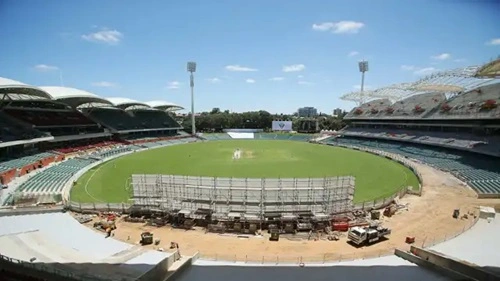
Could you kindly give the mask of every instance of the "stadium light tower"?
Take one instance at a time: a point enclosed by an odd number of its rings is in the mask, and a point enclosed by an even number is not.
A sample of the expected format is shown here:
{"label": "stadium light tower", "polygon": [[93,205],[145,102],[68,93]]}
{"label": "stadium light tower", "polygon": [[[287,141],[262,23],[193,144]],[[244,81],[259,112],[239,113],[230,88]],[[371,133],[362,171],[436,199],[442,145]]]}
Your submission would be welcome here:
{"label": "stadium light tower", "polygon": [[191,111],[192,131],[192,135],[194,136],[196,133],[195,119],[194,104],[194,75],[193,75],[196,70],[196,62],[188,62],[187,65],[187,71],[190,72],[190,78],[191,98]]}
{"label": "stadium light tower", "polygon": [[367,72],[369,68],[368,65],[368,61],[363,60],[358,63],[359,69],[359,70],[362,74],[361,79],[360,91],[362,100],[360,102],[362,105],[364,102],[363,98],[364,96],[364,84],[365,72]]}

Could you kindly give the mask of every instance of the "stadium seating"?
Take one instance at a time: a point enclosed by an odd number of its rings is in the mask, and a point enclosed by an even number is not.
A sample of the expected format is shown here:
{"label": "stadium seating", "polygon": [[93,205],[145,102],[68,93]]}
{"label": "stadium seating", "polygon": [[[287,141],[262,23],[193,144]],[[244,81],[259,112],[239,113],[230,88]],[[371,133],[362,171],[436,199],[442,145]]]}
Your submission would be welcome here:
{"label": "stadium seating", "polygon": [[414,95],[401,101],[396,102],[391,106],[384,109],[385,112],[385,116],[392,116],[400,118],[405,117],[416,118],[425,116],[425,115],[441,105],[446,99],[445,95],[441,93],[426,93],[422,94]]}
{"label": "stadium seating", "polygon": [[139,125],[136,119],[127,112],[123,110],[116,108],[93,108],[89,110],[84,111],[91,117],[100,121],[100,123],[117,130],[127,130],[138,129]]}
{"label": "stadium seating", "polygon": [[27,181],[20,185],[16,191],[27,193],[33,193],[56,194],[61,193],[64,186],[71,177],[77,172],[87,166],[96,161],[95,159],[91,159],[73,158],[49,168],[29,178]]}
{"label": "stadium seating", "polygon": [[[28,197],[42,195],[48,195],[57,196],[61,194],[66,184],[74,174],[91,164],[101,159],[109,158],[119,154],[129,152],[133,150],[144,148],[149,148],[161,146],[167,146],[192,142],[199,140],[193,137],[182,138],[158,139],[155,142],[143,143],[139,145],[117,143],[113,142],[104,142],[100,144],[107,144],[112,146],[101,147],[89,146],[93,151],[83,157],[76,157],[54,165],[31,176],[14,191],[19,194]],[[56,154],[48,152],[38,154],[0,163],[0,171],[9,170],[13,168],[18,168],[45,158],[56,155]],[[11,193],[7,198],[6,203],[10,204],[14,198]]]}
{"label": "stadium seating", "polygon": [[417,145],[380,140],[354,138],[350,137],[332,137],[321,141],[327,144],[351,146],[365,148],[375,149],[397,154],[420,161],[434,167],[451,173],[468,183],[474,190],[480,194],[500,194],[500,165],[498,165],[498,158],[483,156],[472,153],[464,153],[462,154],[457,151]]}
{"label": "stadium seating", "polygon": [[207,140],[228,140],[233,138],[226,133],[215,133],[211,134],[203,134],[202,137],[203,138]]}
{"label": "stadium seating", "polygon": [[479,136],[464,132],[436,132],[394,128],[369,128],[349,127],[339,132],[342,135],[352,136],[376,138],[397,140],[436,145],[456,148],[476,151],[494,155],[500,155],[500,137],[496,136]]}
{"label": "stadium seating", "polygon": [[111,157],[115,155],[131,151],[133,150],[134,146],[119,146],[117,147],[109,148],[105,148],[95,152],[91,153],[90,156],[101,158],[103,159]]}
{"label": "stadium seating", "polygon": [[33,125],[37,127],[56,126],[64,126],[87,125],[96,125],[96,123],[88,119],[83,115],[76,111],[48,111],[32,109],[27,109],[9,108],[4,110],[4,112],[18,119]]}
{"label": "stadium seating", "polygon": [[57,149],[55,150],[58,152],[66,154],[71,153],[88,150],[101,148],[102,147],[110,146],[120,144],[119,142],[115,141],[101,141],[103,142],[98,142],[94,144],[82,145],[78,145],[73,147],[69,147]]}
{"label": "stadium seating", "polygon": [[444,93],[425,93],[413,95],[403,100],[397,101],[394,103],[386,99],[378,99],[367,102],[355,108],[345,116],[345,119],[385,119],[389,118],[402,119],[445,119],[468,118],[500,118],[500,96],[498,92],[500,88],[500,83],[493,81],[492,83],[472,90],[460,93],[449,99],[448,100]]}
{"label": "stadium seating", "polygon": [[27,165],[33,164],[39,162],[39,161],[52,156],[55,156],[56,154],[49,152],[42,152],[44,153],[40,153],[32,155],[22,157],[15,159],[0,162],[0,172],[1,172],[14,169],[19,169]]}
{"label": "stadium seating", "polygon": [[[30,127],[39,131],[48,133],[53,136],[60,136],[79,135],[83,133],[99,133],[103,131],[98,124],[86,117],[78,111],[70,109],[65,105],[44,101],[30,101],[26,102],[16,102],[2,109],[2,111],[11,118],[25,124],[25,127]],[[12,106],[16,104],[16,108]]]}
{"label": "stadium seating", "polygon": [[262,139],[267,140],[276,139],[277,135],[278,134],[266,133],[256,133],[255,135],[255,139]]}
{"label": "stadium seating", "polygon": [[439,110],[435,111],[430,118],[465,118],[469,117],[480,118],[500,118],[500,96],[499,92],[500,84],[496,83],[468,92],[459,94],[448,101],[442,104]]}
{"label": "stadium seating", "polygon": [[377,99],[372,101],[365,103],[360,106],[355,108],[344,117],[347,118],[362,118],[360,117],[367,118],[374,117],[383,115],[384,114],[384,110],[389,107],[392,103],[390,100],[386,99]]}
{"label": "stadium seating", "polygon": [[272,139],[277,140],[285,140],[304,141],[308,141],[312,138],[311,135],[301,134],[280,133],[259,133],[255,134],[255,139],[259,139],[270,140]]}
{"label": "stadium seating", "polygon": [[124,130],[148,129],[163,128],[179,128],[180,126],[177,122],[164,111],[156,110],[136,110],[126,111],[115,108],[97,108],[84,111],[90,116],[98,120],[103,124],[119,131]]}
{"label": "stadium seating", "polygon": [[44,134],[36,130],[23,125],[19,124],[4,114],[4,113],[0,112],[0,142],[8,142],[20,140],[26,140],[43,137]]}
{"label": "stadium seating", "polygon": [[142,125],[148,128],[179,128],[180,126],[168,113],[158,110],[134,110],[133,112],[134,116],[140,120]]}

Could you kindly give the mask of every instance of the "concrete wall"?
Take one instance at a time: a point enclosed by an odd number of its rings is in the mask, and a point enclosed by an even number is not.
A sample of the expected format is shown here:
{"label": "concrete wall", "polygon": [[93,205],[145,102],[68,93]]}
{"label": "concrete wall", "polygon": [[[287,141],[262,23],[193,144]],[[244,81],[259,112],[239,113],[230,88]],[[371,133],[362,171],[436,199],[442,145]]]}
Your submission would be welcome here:
{"label": "concrete wall", "polygon": [[469,279],[465,276],[459,273],[446,268],[441,267],[431,262],[425,260],[408,252],[397,249],[395,251],[395,255],[399,257],[415,264],[419,266],[425,267],[425,268],[436,271],[453,279],[454,280],[467,280]]}
{"label": "concrete wall", "polygon": [[164,280],[167,275],[169,274],[168,270],[179,257],[179,253],[176,251],[171,255],[167,257],[160,262],[151,269],[142,275],[136,280],[138,281],[162,280]]}
{"label": "concrete wall", "polygon": [[23,276],[27,276],[35,278],[39,278],[40,280],[61,281],[77,281],[84,280],[75,275],[67,272],[63,272],[42,264],[36,263],[31,263],[25,262],[0,255],[0,269]]}
{"label": "concrete wall", "polygon": [[55,206],[53,207],[37,207],[15,208],[9,208],[1,209],[0,212],[0,217],[6,216],[25,215],[29,215],[47,213],[56,213],[61,212],[64,210],[64,206]]}
{"label": "concrete wall", "polygon": [[438,252],[430,250],[426,250],[419,247],[411,246],[410,252],[418,257],[439,267],[448,269],[474,279],[476,280],[487,281],[500,280],[500,276],[496,276],[491,273],[484,270],[477,265],[473,264],[450,257]]}
{"label": "concrete wall", "polygon": [[178,268],[173,273],[172,271],[171,275],[166,279],[172,281],[178,279],[179,276],[186,270],[193,265],[193,264],[199,257],[199,252],[197,252],[185,262]]}

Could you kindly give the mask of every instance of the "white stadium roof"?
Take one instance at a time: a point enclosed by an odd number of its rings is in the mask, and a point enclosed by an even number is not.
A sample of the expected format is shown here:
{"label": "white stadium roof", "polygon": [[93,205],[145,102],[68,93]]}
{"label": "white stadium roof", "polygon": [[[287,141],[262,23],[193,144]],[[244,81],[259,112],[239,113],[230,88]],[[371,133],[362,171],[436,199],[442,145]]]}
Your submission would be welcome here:
{"label": "white stadium roof", "polygon": [[171,102],[158,100],[154,100],[156,101],[152,101],[146,102],[146,104],[153,108],[161,109],[162,110],[166,110],[171,108],[182,109],[183,109],[183,107],[178,105]]}
{"label": "white stadium roof", "polygon": [[93,93],[78,89],[69,87],[57,86],[44,86],[38,87],[29,85],[22,82],[6,78],[0,77],[0,97],[7,97],[12,100],[20,100],[45,99],[58,101],[76,108],[86,105],[88,107],[116,107],[122,109],[131,109],[135,108],[164,110],[174,110],[183,109],[183,107],[171,102],[158,100],[147,102],[143,102],[127,98],[119,97],[103,98]]}
{"label": "white stadium roof", "polygon": [[2,77],[0,77],[0,86],[14,86],[12,85],[21,86],[28,86],[27,84],[14,80]]}
{"label": "white stadium roof", "polygon": [[[394,102],[406,98],[410,96],[427,92],[452,93],[467,92],[489,84],[499,83],[500,79],[495,79],[494,76],[488,77],[478,76],[478,72],[485,67],[477,66],[470,66],[451,70],[436,72],[422,78],[417,81],[410,83],[404,83],[396,84],[368,91],[362,91],[351,92],[341,96],[342,100],[357,102],[359,104],[363,104],[367,101],[377,98],[387,98]],[[490,63],[485,66],[494,65]]]}
{"label": "white stadium roof", "polygon": [[0,94],[6,95],[13,99],[25,99],[31,97],[29,96],[41,98],[51,99],[51,96],[47,92],[42,89],[38,87],[28,85],[24,83],[14,80],[6,78],[0,77]]}
{"label": "white stadium roof", "polygon": [[89,98],[87,97],[96,98],[100,98],[100,97],[92,93],[77,89],[73,88],[57,86],[42,86],[40,88],[48,92],[53,98],[54,99],[77,98]]}
{"label": "white stadium roof", "polygon": [[106,99],[102,98],[97,95],[86,91],[73,88],[56,86],[44,86],[40,88],[50,94],[51,97],[55,100],[60,100],[65,102],[74,107],[76,107],[83,104],[90,103],[108,104],[112,105],[112,103]]}
{"label": "white stadium roof", "polygon": [[109,98],[105,98],[115,106],[119,107],[126,108],[133,106],[140,106],[149,107],[151,106],[146,103],[142,102],[127,98],[115,97],[113,97]]}

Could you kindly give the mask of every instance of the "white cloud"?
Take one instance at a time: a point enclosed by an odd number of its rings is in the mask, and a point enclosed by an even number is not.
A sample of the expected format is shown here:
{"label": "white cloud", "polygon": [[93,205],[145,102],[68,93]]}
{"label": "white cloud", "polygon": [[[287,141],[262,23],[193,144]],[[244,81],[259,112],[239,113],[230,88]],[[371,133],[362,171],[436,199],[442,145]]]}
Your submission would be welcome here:
{"label": "white cloud", "polygon": [[285,72],[296,72],[303,71],[305,69],[305,65],[303,64],[293,64],[295,65],[291,65],[283,66],[282,71]]}
{"label": "white cloud", "polygon": [[439,60],[446,60],[451,58],[451,55],[448,53],[441,53],[443,54],[439,54],[431,57],[432,59]]}
{"label": "white cloud", "polygon": [[500,45],[500,38],[494,38],[487,42],[487,45]]}
{"label": "white cloud", "polygon": [[351,51],[348,55],[350,57],[356,56],[359,55],[359,52],[355,51]]}
{"label": "white cloud", "polygon": [[254,79],[246,79],[245,82],[248,83],[252,84],[256,82]]}
{"label": "white cloud", "polygon": [[439,71],[440,70],[434,67],[419,67],[411,65],[402,65],[401,68],[404,71],[411,71],[416,75],[427,75],[437,71]]}
{"label": "white cloud", "polygon": [[[364,89],[362,90],[369,90],[373,88],[372,86],[368,85],[364,85]],[[360,90],[361,89],[361,85],[354,85],[353,88],[357,90]]]}
{"label": "white cloud", "polygon": [[91,83],[92,86],[99,87],[110,88],[119,86],[115,83],[106,81],[101,81],[99,82],[95,82]]}
{"label": "white cloud", "polygon": [[172,81],[167,84],[167,89],[176,90],[174,89],[179,89],[180,85],[181,85],[180,82],[176,81]]}
{"label": "white cloud", "polygon": [[56,66],[49,65],[43,64],[39,64],[32,67],[36,70],[42,72],[54,71],[60,69]]}
{"label": "white cloud", "polygon": [[284,79],[284,77],[274,77],[269,79],[271,81],[283,81]]}
{"label": "white cloud", "polygon": [[213,83],[214,84],[222,82],[220,81],[222,80],[216,77],[213,78],[210,78],[206,79],[209,83]]}
{"label": "white cloud", "polygon": [[304,81],[298,81],[297,83],[300,85],[313,85],[313,83],[312,82]]}
{"label": "white cloud", "polygon": [[97,42],[104,43],[112,45],[116,45],[117,44],[122,40],[123,36],[123,34],[117,30],[103,29],[103,30],[96,32],[82,35],[81,38],[88,41],[93,42]]}
{"label": "white cloud", "polygon": [[243,66],[237,65],[227,65],[225,68],[226,70],[236,72],[253,72],[258,71],[257,69]]}
{"label": "white cloud", "polygon": [[360,32],[358,31],[365,26],[365,24],[361,22],[351,21],[341,21],[337,22],[326,22],[318,24],[313,24],[312,28],[314,29],[312,30],[323,31],[330,31],[333,33],[339,34],[346,33],[351,33],[351,34]]}
{"label": "white cloud", "polygon": [[439,71],[440,70],[433,67],[426,67],[424,68],[419,68],[419,69],[414,71],[413,73],[416,75],[427,75],[437,71]]}
{"label": "white cloud", "polygon": [[412,65],[402,65],[401,68],[402,70],[407,71],[412,71],[416,69],[416,67]]}

